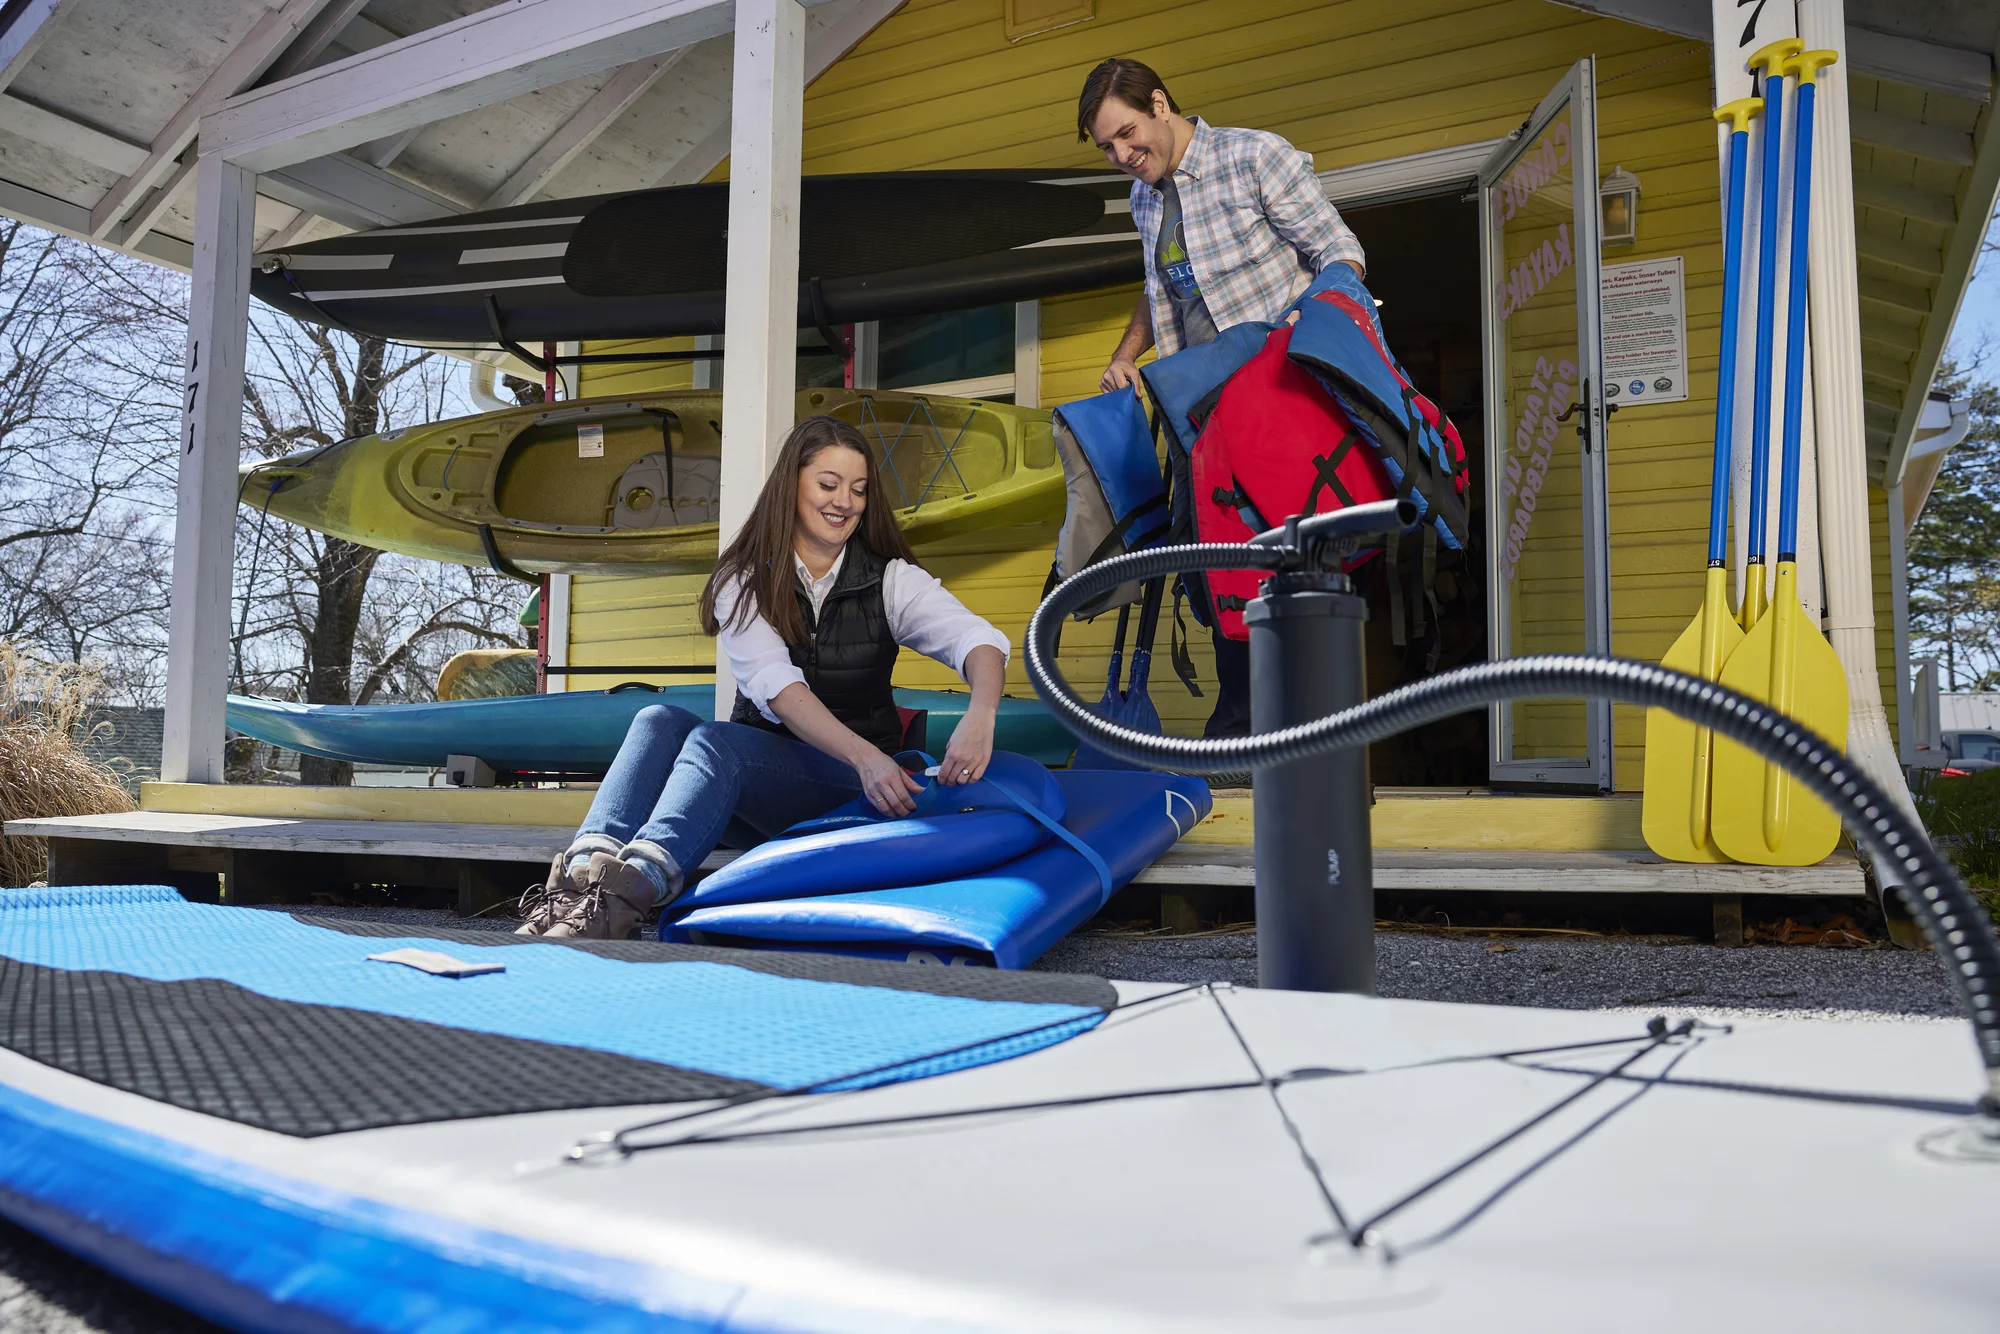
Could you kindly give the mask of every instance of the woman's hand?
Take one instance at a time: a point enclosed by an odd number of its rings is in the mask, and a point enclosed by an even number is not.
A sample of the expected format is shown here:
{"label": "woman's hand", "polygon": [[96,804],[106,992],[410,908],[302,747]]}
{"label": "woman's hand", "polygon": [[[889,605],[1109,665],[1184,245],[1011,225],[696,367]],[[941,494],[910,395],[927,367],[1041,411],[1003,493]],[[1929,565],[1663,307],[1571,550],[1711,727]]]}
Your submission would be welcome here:
{"label": "woman's hand", "polygon": [[852,761],[859,777],[864,795],[870,804],[884,814],[898,817],[910,815],[915,809],[914,796],[923,790],[922,783],[883,752],[865,744],[865,752]]}
{"label": "woman's hand", "polygon": [[969,706],[953,733],[939,768],[938,782],[948,785],[959,785],[977,781],[983,777],[992,756],[996,719],[995,710],[974,700]]}

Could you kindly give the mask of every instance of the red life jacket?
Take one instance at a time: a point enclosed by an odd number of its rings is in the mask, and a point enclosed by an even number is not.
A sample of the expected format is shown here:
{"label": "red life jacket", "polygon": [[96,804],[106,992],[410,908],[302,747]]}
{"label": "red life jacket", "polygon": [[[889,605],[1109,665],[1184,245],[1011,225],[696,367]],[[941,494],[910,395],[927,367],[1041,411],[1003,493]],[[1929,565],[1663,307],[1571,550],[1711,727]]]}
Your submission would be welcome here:
{"label": "red life jacket", "polygon": [[[1269,335],[1262,349],[1227,381],[1192,450],[1193,503],[1199,541],[1241,543],[1295,514],[1310,515],[1396,496],[1385,467],[1325,385],[1289,356],[1292,328],[1282,325]],[[1267,574],[1257,571],[1221,571],[1206,574],[1219,625],[1227,638],[1247,639],[1242,613]],[[1352,570],[1376,552],[1359,553],[1345,568]]]}

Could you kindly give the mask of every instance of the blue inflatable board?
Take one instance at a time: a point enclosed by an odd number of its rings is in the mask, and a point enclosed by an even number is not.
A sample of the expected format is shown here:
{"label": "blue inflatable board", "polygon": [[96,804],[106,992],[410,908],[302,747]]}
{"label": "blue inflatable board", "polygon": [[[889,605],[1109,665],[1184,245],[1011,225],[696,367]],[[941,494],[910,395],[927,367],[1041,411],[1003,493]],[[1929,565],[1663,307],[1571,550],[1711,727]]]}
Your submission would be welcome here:
{"label": "blue inflatable board", "polygon": [[1021,808],[1029,805],[1051,820],[1062,821],[1067,805],[1049,770],[1024,756],[996,751],[981,782],[950,787],[930,779],[917,800],[917,814],[907,818],[887,819],[860,798],[756,847],[699,882],[676,906],[681,909],[710,905],[755,902],[883,888],[955,878],[1007,863],[1055,835]]}
{"label": "blue inflatable board", "polygon": [[[948,963],[990,963],[1001,968],[1023,968],[1100,908],[1109,896],[1097,872],[1075,849],[1053,838],[1014,860],[977,874],[915,886],[766,902],[705,905],[662,927],[662,939]],[[1110,868],[1114,889],[1125,885],[1211,811],[1210,791],[1202,779],[1137,771],[1090,771],[1053,774],[1066,802],[1065,827],[1097,851]]]}
{"label": "blue inflatable board", "polygon": [[[706,684],[663,687],[629,686],[607,690],[427,703],[353,706],[299,704],[237,696],[227,699],[227,725],[236,731],[282,748],[333,759],[424,767],[442,766],[451,754],[474,755],[501,771],[603,773],[609,766],[635,713],[653,703],[669,703],[712,718],[715,687]],[[1076,741],[1038,699],[1001,699],[994,744],[1053,766],[1067,763]],[[926,749],[942,753],[970,698],[966,692],[900,689],[895,692],[899,707],[927,712]]]}

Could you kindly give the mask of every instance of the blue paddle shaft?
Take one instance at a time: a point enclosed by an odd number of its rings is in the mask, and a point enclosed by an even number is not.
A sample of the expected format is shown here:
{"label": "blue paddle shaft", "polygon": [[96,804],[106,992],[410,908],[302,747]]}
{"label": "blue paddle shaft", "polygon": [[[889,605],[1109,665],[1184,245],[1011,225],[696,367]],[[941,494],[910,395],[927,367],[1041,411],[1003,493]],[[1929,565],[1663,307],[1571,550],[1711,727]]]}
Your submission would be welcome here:
{"label": "blue paddle shaft", "polygon": [[1766,549],[1766,522],[1775,311],[1775,257],[1777,252],[1779,155],[1782,114],[1783,78],[1767,70],[1761,84],[1765,105],[1765,123],[1762,150],[1762,184],[1758,287],[1758,314],[1754,388],[1748,560],[1762,565]]}
{"label": "blue paddle shaft", "polygon": [[1804,367],[1815,90],[1813,82],[1801,81],[1798,92],[1789,287],[1788,336],[1783,432],[1783,453],[1778,546],[1780,561],[1796,560],[1799,498]]}
{"label": "blue paddle shaft", "polygon": [[1709,565],[1720,566],[1726,559],[1728,502],[1733,431],[1743,238],[1742,234],[1748,160],[1748,129],[1733,132],[1729,138],[1729,184],[1721,340],[1712,480],[1709,546]]}

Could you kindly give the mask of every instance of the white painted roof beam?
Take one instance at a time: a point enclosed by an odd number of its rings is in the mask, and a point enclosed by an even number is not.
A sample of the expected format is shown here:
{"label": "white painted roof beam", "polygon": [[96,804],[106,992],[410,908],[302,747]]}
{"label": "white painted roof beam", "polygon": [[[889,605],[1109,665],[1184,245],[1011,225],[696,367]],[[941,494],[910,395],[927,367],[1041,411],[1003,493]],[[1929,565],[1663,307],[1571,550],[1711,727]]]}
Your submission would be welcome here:
{"label": "white painted roof beam", "polygon": [[[10,181],[0,180],[0,215],[21,219],[41,228],[80,240],[91,241],[88,232],[90,210]],[[149,234],[130,246],[114,245],[110,247],[183,272],[189,271],[192,265],[192,248],[189,243],[165,235]]]}
{"label": "white painted roof beam", "polygon": [[325,10],[332,0],[289,0],[283,8],[267,12],[153,140],[146,163],[114,185],[91,211],[91,237],[108,239],[154,188],[176,171],[179,157],[195,139],[203,114],[256,81],[291,47],[301,31]]}
{"label": "white painted roof beam", "polygon": [[612,124],[680,60],[689,48],[682,47],[620,67],[591,98],[561,125],[529,158],[481,203],[481,209],[504,208],[529,201]]}
{"label": "white painted roof beam", "polygon": [[67,9],[74,6],[75,0],[28,0],[27,4],[0,35],[0,89],[6,88],[33,59],[52,31],[56,22]]}
{"label": "white painted roof beam", "polygon": [[[305,26],[268,68],[252,82],[270,82],[306,66],[330,45],[336,35],[349,29],[367,0],[334,0]],[[113,226],[106,237],[121,248],[130,249],[158,224],[188,181],[192,179],[196,158],[183,151],[182,158],[163,182],[143,197],[121,222]],[[142,164],[124,170],[138,172]]]}
{"label": "white painted roof beam", "polygon": [[513,0],[233,98],[203,120],[201,150],[259,172],[270,171],[685,46],[733,29],[735,5],[727,0]]}
{"label": "white painted roof beam", "polygon": [[143,164],[149,152],[146,146],[132,143],[28,101],[12,93],[0,94],[0,127],[13,134],[58,150],[110,171],[129,173]]}
{"label": "white painted roof beam", "polygon": [[257,80],[259,84],[277,83],[302,71],[356,22],[370,0],[333,0],[300,30],[296,38]]}
{"label": "white painted roof beam", "polygon": [[[903,5],[907,0],[853,0],[852,7],[821,28],[809,15],[805,77],[808,86]],[[699,183],[729,155],[732,129],[727,103],[718,106],[713,126],[680,157],[656,176],[651,185],[664,186]],[[824,13],[834,13],[832,5]]]}
{"label": "white painted roof beam", "polygon": [[259,176],[258,193],[358,230],[420,222],[468,211],[459,203],[348,154],[333,154]]}

